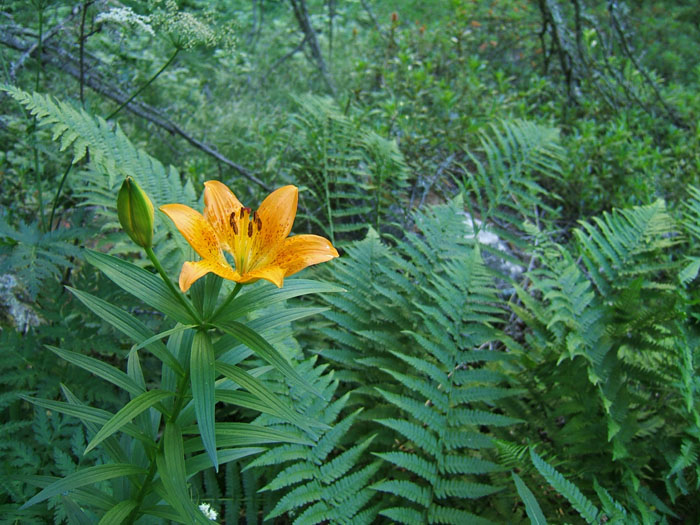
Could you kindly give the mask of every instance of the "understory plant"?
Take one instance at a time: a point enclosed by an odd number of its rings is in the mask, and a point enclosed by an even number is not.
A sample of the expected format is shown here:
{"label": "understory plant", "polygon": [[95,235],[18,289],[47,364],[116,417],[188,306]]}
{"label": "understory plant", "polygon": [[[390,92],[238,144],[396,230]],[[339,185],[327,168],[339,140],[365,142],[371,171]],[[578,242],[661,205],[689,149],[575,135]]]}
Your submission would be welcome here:
{"label": "understory plant", "polygon": [[[53,346],[47,350],[128,393],[129,401],[115,413],[87,405],[63,384],[64,402],[23,395],[24,399],[47,411],[76,417],[83,423],[88,441],[83,454],[100,449],[91,466],[85,466],[60,479],[44,476],[30,480],[43,489],[24,504],[23,509],[59,495],[71,520],[95,523],[145,523],[160,518],[181,523],[209,523],[218,513],[193,495],[187,481],[201,471],[264,452],[270,443],[314,444],[327,426],[298,412],[289,400],[269,390],[260,376],[279,374],[283,382],[294,385],[325,404],[324,394],[309,381],[264,336],[264,332],[245,322],[248,315],[294,296],[338,290],[333,286],[297,279],[283,283],[283,279],[305,267],[338,256],[328,241],[320,237],[304,235],[288,237],[296,209],[296,188],[289,186],[272,193],[255,212],[242,206],[231,191],[220,183],[207,183],[204,215],[180,203],[162,207],[202,258],[199,263],[184,263],[177,288],[153,251],[154,207],[134,179],[126,179],[118,196],[119,221],[134,242],[143,248],[157,275],[126,260],[89,250],[84,257],[118,286],[164,316],[169,328],[155,335],[137,316],[90,293],[70,288],[71,293],[96,315],[134,341],[125,364],[116,366],[90,356]],[[290,426],[283,431],[272,425],[230,419],[234,407],[271,415]],[[269,330],[290,319],[304,317],[318,309],[280,309],[264,326]],[[149,353],[161,362],[161,370],[144,370],[141,365],[143,353]],[[243,289],[243,284],[261,279],[273,280],[277,286],[259,283]],[[250,367],[245,360],[253,354],[266,364]],[[226,290],[221,274],[237,284]],[[231,253],[236,271],[227,262],[223,253]]]}

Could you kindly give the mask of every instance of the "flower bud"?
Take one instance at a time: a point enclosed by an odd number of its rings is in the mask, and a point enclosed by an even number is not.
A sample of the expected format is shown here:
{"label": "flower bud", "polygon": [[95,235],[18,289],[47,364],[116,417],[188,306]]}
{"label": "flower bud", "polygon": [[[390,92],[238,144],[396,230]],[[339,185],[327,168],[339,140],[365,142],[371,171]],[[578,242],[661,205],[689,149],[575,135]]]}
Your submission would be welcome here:
{"label": "flower bud", "polygon": [[121,225],[126,232],[135,243],[144,248],[150,248],[152,244],[154,217],[154,208],[149,198],[131,177],[127,177],[122,185],[117,197],[117,205],[118,217]]}

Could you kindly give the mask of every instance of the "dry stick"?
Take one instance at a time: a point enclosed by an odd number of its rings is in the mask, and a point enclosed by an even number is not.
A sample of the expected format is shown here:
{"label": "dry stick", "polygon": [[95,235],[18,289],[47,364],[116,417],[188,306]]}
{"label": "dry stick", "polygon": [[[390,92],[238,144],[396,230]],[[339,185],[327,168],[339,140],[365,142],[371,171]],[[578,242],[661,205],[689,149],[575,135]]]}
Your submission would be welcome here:
{"label": "dry stick", "polygon": [[627,39],[615,13],[615,6],[614,2],[609,2],[609,11],[612,23],[618,35],[624,52],[631,61],[635,67],[642,75],[646,81],[651,87],[658,101],[663,107],[671,121],[677,126],[684,129],[688,129],[688,125],[680,120],[673,109],[669,106],[663,98],[658,87],[646,70],[641,65],[628,46]]}
{"label": "dry stick", "polygon": [[[195,147],[235,170],[245,178],[270,192],[271,188],[244,167],[236,163],[194,137],[165,117],[156,109],[144,103],[132,101],[126,108],[136,115],[164,129],[172,134],[178,135]],[[43,59],[77,79],[81,78],[79,68],[72,64],[79,63],[78,59],[66,51],[55,46],[45,46]],[[90,70],[85,76],[85,84],[98,93],[119,103],[126,101],[129,97],[119,89],[97,75]],[[20,51],[26,51],[30,46],[6,33],[0,33],[0,44],[7,46]]]}
{"label": "dry stick", "polygon": [[311,24],[307,7],[305,0],[290,0],[297,21],[302,31],[306,35],[306,39],[312,55],[327,85],[335,98],[337,95],[337,91],[322,55],[316,34]]}

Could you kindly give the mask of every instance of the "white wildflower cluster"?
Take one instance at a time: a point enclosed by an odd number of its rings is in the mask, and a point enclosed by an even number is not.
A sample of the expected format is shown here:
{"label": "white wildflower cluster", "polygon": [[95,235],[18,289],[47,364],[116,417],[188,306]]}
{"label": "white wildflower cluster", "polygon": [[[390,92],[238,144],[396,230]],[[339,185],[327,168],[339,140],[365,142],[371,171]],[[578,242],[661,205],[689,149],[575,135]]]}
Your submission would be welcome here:
{"label": "white wildflower cluster", "polygon": [[151,20],[149,16],[140,15],[133,12],[130,7],[119,7],[117,8],[113,8],[108,11],[99,14],[96,18],[96,23],[111,22],[121,25],[128,25],[135,26],[143,30],[153,36],[156,34],[150,24]]}
{"label": "white wildflower cluster", "polygon": [[199,510],[204,514],[206,518],[213,521],[217,519],[218,515],[218,513],[207,503],[203,503],[199,505]]}
{"label": "white wildflower cluster", "polygon": [[197,17],[188,12],[181,11],[174,0],[153,0],[152,4],[154,9],[151,19],[154,25],[158,27],[158,31],[168,35],[175,45],[182,49],[191,49],[198,46],[211,47],[221,46],[227,49],[232,49],[235,45],[235,33],[231,27],[217,29],[212,12],[205,12]]}

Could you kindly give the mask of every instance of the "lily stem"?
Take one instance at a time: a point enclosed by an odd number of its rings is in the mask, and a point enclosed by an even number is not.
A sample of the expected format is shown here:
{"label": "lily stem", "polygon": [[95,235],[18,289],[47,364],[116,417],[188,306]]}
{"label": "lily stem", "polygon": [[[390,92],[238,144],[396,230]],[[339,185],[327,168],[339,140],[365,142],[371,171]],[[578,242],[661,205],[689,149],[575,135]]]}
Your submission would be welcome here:
{"label": "lily stem", "polygon": [[211,317],[212,320],[216,319],[219,314],[230,304],[237,295],[242,287],[242,283],[236,283],[235,287],[226,299],[214,312]]}
{"label": "lily stem", "polygon": [[197,324],[201,324],[201,318],[192,305],[174,285],[167,274],[165,270],[156,256],[151,247],[146,247],[145,249],[147,255],[159,273],[166,284],[170,289],[172,293],[185,308],[195,321]]}
{"label": "lily stem", "polygon": [[[150,459],[150,466],[147,475],[142,484],[136,497],[136,505],[124,522],[130,525],[132,525],[139,516],[138,515],[144,500],[149,490],[155,476],[157,463],[156,462],[157,455],[163,451],[164,444],[164,440],[161,436],[156,453]],[[189,369],[178,383],[177,393],[173,409],[168,421],[175,422],[183,406],[187,384],[189,380]]]}
{"label": "lily stem", "polygon": [[139,88],[125,101],[111,113],[104,120],[109,120],[117,114],[152,83],[156,80],[161,73],[171,64],[180,52],[180,48],[178,46],[173,54],[163,66],[144,84]]}

